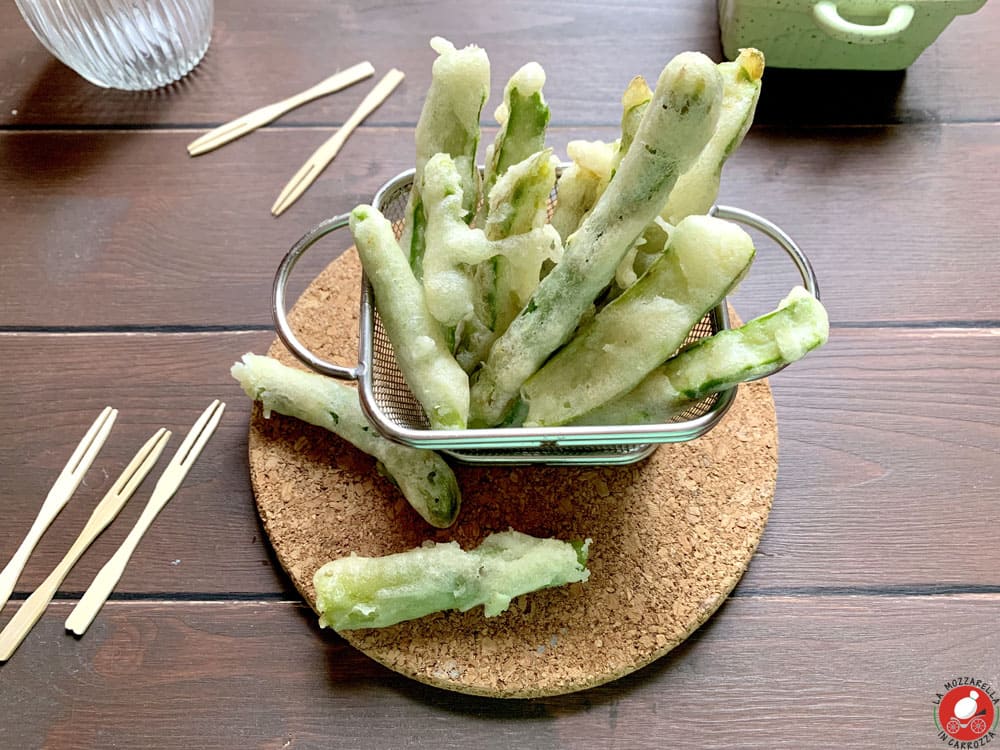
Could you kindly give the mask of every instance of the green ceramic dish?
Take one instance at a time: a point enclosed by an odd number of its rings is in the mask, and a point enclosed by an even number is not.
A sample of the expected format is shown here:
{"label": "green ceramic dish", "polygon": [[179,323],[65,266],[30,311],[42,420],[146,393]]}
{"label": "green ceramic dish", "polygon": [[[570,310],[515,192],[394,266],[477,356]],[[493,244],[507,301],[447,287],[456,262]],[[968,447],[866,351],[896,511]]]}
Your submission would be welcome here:
{"label": "green ceramic dish", "polygon": [[719,0],[719,12],[724,52],[729,59],[734,59],[743,47],[754,47],[763,51],[768,67],[839,69],[896,70],[906,68],[927,48],[957,15],[973,13],[984,5],[986,0],[817,0]]}

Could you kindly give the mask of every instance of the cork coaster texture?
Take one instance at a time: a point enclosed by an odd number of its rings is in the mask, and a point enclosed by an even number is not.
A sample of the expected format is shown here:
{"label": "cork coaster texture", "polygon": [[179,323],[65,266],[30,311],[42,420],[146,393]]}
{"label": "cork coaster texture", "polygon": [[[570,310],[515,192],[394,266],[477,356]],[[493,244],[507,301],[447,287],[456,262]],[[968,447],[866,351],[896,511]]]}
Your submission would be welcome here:
{"label": "cork coaster texture", "polygon": [[[411,510],[396,488],[377,473],[373,459],[332,434],[278,414],[267,420],[255,404],[249,431],[249,464],[258,510],[277,557],[306,601],[315,607],[312,576],[323,563],[351,552],[370,557],[407,550],[426,541],[457,541],[464,549],[476,546],[488,533],[512,528],[535,536],[592,540],[588,581],[520,596],[506,613],[486,619],[480,607],[465,613],[442,613],[386,628],[342,633],[348,642],[382,664],[416,680],[460,692],[496,697],[531,697],[561,694],[595,686],[638,670],[680,644],[719,607],[745,571],[763,533],[774,492],[777,469],[777,428],[773,400],[766,380],[742,386],[728,414],[713,431],[693,442],[661,446],[646,461],[622,467],[454,467],[464,498],[458,522],[448,530],[433,529]],[[313,281],[288,315],[304,344],[330,361],[348,364],[356,361],[360,266],[355,251],[347,250]],[[276,339],[268,353],[288,364],[300,366]]]}

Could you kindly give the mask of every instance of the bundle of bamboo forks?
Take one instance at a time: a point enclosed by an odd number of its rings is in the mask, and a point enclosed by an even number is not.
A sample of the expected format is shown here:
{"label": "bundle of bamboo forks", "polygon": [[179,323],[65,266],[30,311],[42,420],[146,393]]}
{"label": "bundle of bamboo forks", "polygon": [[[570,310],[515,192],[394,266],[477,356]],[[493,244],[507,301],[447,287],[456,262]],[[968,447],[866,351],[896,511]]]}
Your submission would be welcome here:
{"label": "bundle of bamboo forks", "polygon": [[[168,430],[160,428],[148,439],[95,508],[83,529],[60,563],[24,602],[0,633],[0,663],[8,660],[40,618],[72,567],[96,538],[109,526],[155,464],[171,436]],[[97,575],[66,621],[66,629],[80,636],[86,631],[120,579],[138,543],[161,510],[175,493],[221,420],[225,404],[217,400],[204,410],[161,475],[139,519],[119,548]],[[25,539],[0,574],[0,611],[5,606],[27,561],[40,538],[73,495],[110,433],[118,414],[117,410],[107,407],[101,413],[84,436],[49,492]]]}

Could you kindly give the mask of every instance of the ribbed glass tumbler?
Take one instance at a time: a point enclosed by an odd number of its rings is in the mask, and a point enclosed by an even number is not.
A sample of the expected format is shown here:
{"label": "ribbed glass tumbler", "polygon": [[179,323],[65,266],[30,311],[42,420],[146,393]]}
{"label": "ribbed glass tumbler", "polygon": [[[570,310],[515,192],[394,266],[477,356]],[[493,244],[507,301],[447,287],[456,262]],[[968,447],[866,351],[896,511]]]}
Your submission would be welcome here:
{"label": "ribbed glass tumbler", "polygon": [[213,19],[213,0],[15,0],[24,18],[38,38],[53,55],[92,83],[104,87],[128,90],[154,89],[180,79],[199,63],[209,45]]}

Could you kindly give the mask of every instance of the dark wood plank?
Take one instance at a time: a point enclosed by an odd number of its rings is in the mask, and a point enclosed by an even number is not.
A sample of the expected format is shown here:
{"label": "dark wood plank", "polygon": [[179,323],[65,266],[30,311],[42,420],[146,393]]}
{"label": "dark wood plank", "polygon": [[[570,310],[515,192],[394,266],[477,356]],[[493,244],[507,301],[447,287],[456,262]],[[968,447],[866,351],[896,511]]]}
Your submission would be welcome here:
{"label": "dark wood plank", "polygon": [[[719,200],[763,214],[783,227],[797,240],[815,265],[824,299],[836,324],[883,322],[917,324],[1000,320],[1000,304],[991,292],[992,281],[981,285],[977,279],[992,277],[997,265],[985,259],[995,244],[992,199],[986,197],[998,182],[991,176],[1000,168],[1000,126],[992,124],[918,127],[860,128],[806,131],[762,127],[751,131],[725,172]],[[764,245],[744,290],[771,301],[783,292],[794,275],[781,254]]]}
{"label": "dark wood plank", "polygon": [[[218,2],[213,45],[196,72],[177,85],[154,93],[112,92],[92,86],[51,57],[32,35],[10,2],[0,7],[0,81],[0,127],[142,125],[203,127],[218,124],[312,84],[336,69],[369,58],[380,72],[398,66],[409,76],[399,91],[371,120],[378,123],[415,123],[428,82],[433,54],[426,43],[434,35],[444,35],[459,44],[478,43],[492,55],[494,95],[483,116],[490,116],[508,75],[525,61],[539,60],[549,73],[548,94],[556,123],[617,123],[620,92],[635,73],[654,78],[670,56],[691,48],[721,59],[716,4],[698,1],[630,3],[627,10],[592,2],[506,2],[501,13],[485,0],[461,5],[332,3],[310,0],[296,3],[294,10],[262,0]],[[762,102],[761,121],[837,124],[998,119],[1000,106],[992,76],[997,56],[990,41],[1000,19],[1000,8],[990,2],[974,16],[958,18],[904,75],[786,73],[776,70]],[[285,123],[342,123],[370,83],[288,114]]]}
{"label": "dark wood plank", "polygon": [[834,330],[828,347],[772,378],[779,422],[779,472],[776,496],[768,530],[744,584],[747,589],[776,587],[831,588],[857,586],[878,589],[1000,585],[1000,543],[988,520],[990,507],[1000,492],[1000,460],[995,448],[1000,440],[1000,402],[993,386],[1000,347],[995,330],[880,330]]}
{"label": "dark wood plank", "polygon": [[[148,95],[103,91],[89,84],[53,60],[35,40],[12,7],[0,10],[0,47],[9,50],[0,69],[2,80],[16,80],[16,88],[0,97],[0,125],[76,124],[99,125],[214,125],[304,88],[338,69],[368,58],[380,75],[392,67],[403,69],[408,78],[396,93],[371,119],[379,123],[415,123],[430,80],[430,70],[435,54],[427,44],[432,36],[441,35],[460,45],[477,43],[491,53],[494,95],[483,116],[490,117],[508,76],[526,61],[537,60],[549,71],[551,103],[559,121],[617,123],[620,97],[631,76],[641,72],[654,78],[670,55],[686,49],[704,50],[717,58],[721,55],[714,5],[693,0],[669,4],[648,2],[631,5],[627,14],[600,3],[510,3],[500,13],[486,0],[477,0],[458,9],[428,3],[399,4],[330,3],[318,0],[297,3],[294,10],[256,0],[249,2],[217,2],[215,33],[208,55],[192,76],[167,90]],[[371,85],[371,81],[288,115],[286,123],[338,123],[343,121]],[[594,65],[581,67],[578,55],[584,48]]]}
{"label": "dark wood plank", "polygon": [[410,747],[537,747],[720,748],[937,747],[933,702],[949,680],[966,675],[996,684],[1000,648],[991,628],[1000,613],[1000,597],[751,597],[729,601],[688,643],[638,673],[587,692],[545,699],[501,701],[469,697],[426,687],[385,670],[313,624],[313,616],[296,605],[274,604],[110,602],[87,635],[76,641],[61,628],[70,603],[56,603],[0,673],[0,728],[11,747],[92,748],[234,747]]}
{"label": "dark wood plank", "polygon": [[253,503],[246,458],[248,401],[227,371],[245,350],[264,350],[273,336],[265,333],[109,337],[73,336],[0,337],[4,372],[0,459],[8,469],[0,486],[0,506],[5,508],[0,540],[4,564],[25,535],[48,490],[91,421],[105,404],[119,408],[118,422],[79,490],[38,545],[18,585],[18,592],[31,591],[57,563],[85,523],[91,511],[145,439],[162,425],[175,433],[160,462],[117,519],[74,568],[61,589],[65,592],[82,592],[138,519],[155,481],[201,410],[216,397],[230,405],[217,431],[177,493],[146,535],[117,589],[119,593],[151,592],[214,593],[263,592],[276,597],[286,590],[282,574],[272,561]]}
{"label": "dark wood plank", "polygon": [[[290,245],[315,222],[369,200],[383,182],[413,164],[411,135],[408,129],[363,128],[352,138],[337,161],[290,211],[276,220],[268,212],[278,190],[328,130],[283,129],[259,133],[198,160],[190,160],[183,148],[187,133],[0,133],[0,222],[5,228],[4,273],[0,279],[4,327],[117,326],[269,326],[270,284],[277,263]],[[754,129],[725,172],[721,200],[761,213],[778,222],[799,241],[815,264],[832,317],[837,323],[874,322],[997,321],[1000,307],[991,290],[1000,285],[992,221],[1000,195],[1000,124],[965,124],[797,131],[764,127]],[[796,277],[779,253],[762,248],[752,276],[742,287],[755,310],[763,311],[783,296]],[[576,138],[614,138],[613,128],[553,128],[549,141],[563,156],[566,141]],[[349,241],[329,239],[297,273],[306,280]]]}
{"label": "dark wood plank", "polygon": [[[805,590],[977,590],[1000,587],[1000,547],[990,524],[1000,490],[1000,401],[995,386],[1000,340],[992,331],[835,330],[828,346],[773,379],[779,422],[779,478],[773,513],[759,552],[738,592]],[[121,410],[120,422],[79,494],[44,538],[17,589],[23,596],[42,580],[71,542],[97,500],[144,438],[162,424],[181,435],[205,403],[218,396],[230,405],[222,425],[176,498],[163,513],[121,582],[122,594],[170,593],[224,595],[235,591],[296,598],[274,566],[253,505],[245,458],[249,403],[227,373],[231,363],[248,350],[264,352],[272,337],[267,331],[243,334],[105,335],[0,335],[0,360],[6,363],[0,391],[0,465],[11,467],[0,486],[4,522],[0,527],[0,555],[6,560],[25,533],[46,491],[92,417],[108,402]],[[81,591],[123,537],[147,495],[141,491],[120,519],[79,563],[63,588],[69,593]]]}
{"label": "dark wood plank", "polygon": [[[277,264],[292,243],[314,223],[369,199],[380,184],[412,163],[412,149],[396,148],[401,131],[366,130],[350,140],[336,163],[290,211],[277,220],[269,212],[279,190],[328,133],[309,130],[260,133],[204,158],[192,160],[184,149],[188,134],[93,133],[9,134],[0,138],[0,151],[7,166],[0,177],[4,196],[0,209],[10,248],[19,248],[7,258],[2,284],[5,306],[4,325],[266,325],[270,318],[270,284]],[[308,279],[335,254],[331,251],[323,261],[304,266],[302,277]]]}

